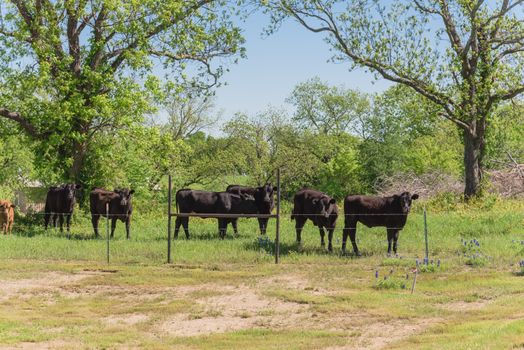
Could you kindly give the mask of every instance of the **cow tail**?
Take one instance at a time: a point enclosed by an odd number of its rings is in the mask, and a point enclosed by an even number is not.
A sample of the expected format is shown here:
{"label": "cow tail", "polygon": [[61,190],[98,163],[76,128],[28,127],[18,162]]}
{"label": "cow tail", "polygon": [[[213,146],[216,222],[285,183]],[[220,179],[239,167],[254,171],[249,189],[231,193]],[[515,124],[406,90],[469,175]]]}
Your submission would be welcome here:
{"label": "cow tail", "polygon": [[175,196],[175,203],[176,213],[179,213],[180,212],[179,208],[179,204],[177,200],[178,191]]}
{"label": "cow tail", "polygon": [[291,220],[294,220],[295,218],[295,209],[293,208],[291,215]]}

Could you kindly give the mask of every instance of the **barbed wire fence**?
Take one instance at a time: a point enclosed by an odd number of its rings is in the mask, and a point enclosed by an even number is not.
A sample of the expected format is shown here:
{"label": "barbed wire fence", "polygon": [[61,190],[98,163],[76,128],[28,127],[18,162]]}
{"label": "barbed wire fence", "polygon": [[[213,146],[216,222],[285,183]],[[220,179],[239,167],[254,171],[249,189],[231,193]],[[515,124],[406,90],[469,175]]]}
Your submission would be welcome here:
{"label": "barbed wire fence", "polygon": [[[287,212],[282,214],[280,206],[281,202],[280,197],[281,184],[279,182],[277,194],[277,214],[270,214],[266,215],[262,214],[226,215],[228,214],[194,214],[172,213],[172,206],[169,206],[168,213],[168,218],[176,216],[199,217],[218,218],[222,217],[233,218],[274,218],[277,222],[277,231],[275,237],[274,248],[275,262],[278,263],[280,256],[280,228],[281,218],[293,215],[297,217],[302,216],[308,217],[321,216],[320,214],[306,214]],[[31,199],[16,196],[15,204],[18,206],[18,210],[26,215],[32,215],[37,217],[41,217],[45,215],[66,215],[69,213],[45,213],[45,202],[41,198]],[[425,207],[423,211],[424,219],[424,246],[425,254],[424,261],[426,264],[430,262],[429,251],[427,220],[427,211]],[[120,215],[107,212],[104,214],[97,214],[101,217],[106,217],[106,236],[107,246],[106,250],[107,262],[109,263],[110,244],[109,233],[109,220]],[[351,214],[340,213],[338,220],[337,231],[342,228],[341,222],[343,218],[354,215],[380,216],[395,215],[406,215],[404,214],[385,213]],[[168,237],[168,263],[172,262],[171,253],[171,234]],[[83,211],[77,211],[75,215],[79,215],[85,218],[91,218],[90,214]],[[168,232],[173,231],[168,220]],[[404,227],[389,227],[392,229],[401,229]],[[172,198],[170,198],[168,203],[172,203]],[[70,238],[69,230],[66,235]],[[41,220],[41,225],[43,225],[43,220]],[[381,243],[385,240],[380,239]],[[405,186],[409,187],[409,184]]]}

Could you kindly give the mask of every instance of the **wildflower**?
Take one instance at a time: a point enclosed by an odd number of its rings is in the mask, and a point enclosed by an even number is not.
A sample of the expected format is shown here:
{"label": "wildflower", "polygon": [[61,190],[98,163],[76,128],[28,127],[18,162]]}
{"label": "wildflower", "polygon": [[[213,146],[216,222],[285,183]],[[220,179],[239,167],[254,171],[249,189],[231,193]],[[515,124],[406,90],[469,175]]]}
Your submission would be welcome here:
{"label": "wildflower", "polygon": [[379,273],[377,269],[375,272],[375,278],[378,279]]}
{"label": "wildflower", "polygon": [[437,267],[440,267],[441,262],[439,258],[437,262]]}

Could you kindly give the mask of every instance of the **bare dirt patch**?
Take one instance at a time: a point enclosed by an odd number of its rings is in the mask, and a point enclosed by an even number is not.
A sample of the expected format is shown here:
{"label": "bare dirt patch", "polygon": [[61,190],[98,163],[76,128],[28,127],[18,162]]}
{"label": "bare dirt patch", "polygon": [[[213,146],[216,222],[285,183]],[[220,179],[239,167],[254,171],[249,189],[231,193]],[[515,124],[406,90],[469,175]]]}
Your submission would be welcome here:
{"label": "bare dirt patch", "polygon": [[221,295],[201,298],[196,301],[201,310],[191,313],[179,314],[163,322],[159,327],[162,332],[177,336],[193,336],[205,334],[226,332],[257,327],[283,328],[290,326],[307,317],[308,306],[296,303],[282,301],[275,298],[262,297],[255,289],[244,285],[236,287],[232,286],[215,286],[214,291],[220,291]]}
{"label": "bare dirt patch", "polygon": [[36,342],[22,342],[15,345],[10,345],[8,346],[4,345],[0,345],[0,350],[5,350],[9,349],[11,350],[15,349],[26,350],[42,350],[71,349],[80,347],[78,344],[71,343],[59,340],[52,340],[54,341]]}
{"label": "bare dirt patch", "polygon": [[13,280],[4,280],[0,281],[1,286],[0,291],[0,301],[9,299],[10,297],[27,295],[27,293],[36,294],[40,293],[45,294],[58,288],[65,285],[73,284],[79,281],[94,275],[100,274],[99,272],[89,271],[73,274],[69,274],[54,272],[50,272],[42,274],[39,277]]}
{"label": "bare dirt patch", "polygon": [[151,318],[147,315],[138,313],[133,314],[119,315],[113,315],[102,319],[107,325],[112,326],[127,325],[125,326],[138,324],[141,323],[146,322]]}
{"label": "bare dirt patch", "polygon": [[404,339],[419,333],[437,324],[442,320],[438,318],[429,318],[427,319],[413,319],[399,320],[377,321],[368,320],[369,322],[364,325],[356,326],[352,331],[352,336],[348,340],[348,344],[340,346],[326,348],[323,350],[375,350],[387,348],[387,346]]}
{"label": "bare dirt patch", "polygon": [[463,301],[459,301],[443,304],[440,307],[446,310],[458,312],[463,312],[479,310],[490,304],[491,300],[479,300],[470,302]]}

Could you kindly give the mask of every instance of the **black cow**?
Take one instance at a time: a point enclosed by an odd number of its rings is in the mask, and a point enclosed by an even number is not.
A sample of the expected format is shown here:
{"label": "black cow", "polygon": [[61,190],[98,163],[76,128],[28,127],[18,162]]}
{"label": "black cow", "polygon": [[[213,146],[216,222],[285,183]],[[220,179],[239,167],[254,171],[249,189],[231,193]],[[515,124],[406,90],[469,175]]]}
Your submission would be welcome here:
{"label": "black cow", "polygon": [[125,223],[126,229],[126,238],[130,239],[130,225],[132,210],[132,195],[135,190],[123,189],[116,189],[113,191],[109,191],[99,188],[94,188],[90,193],[90,208],[92,219],[92,223],[94,231],[96,237],[98,237],[98,224],[101,216],[107,217],[106,212],[106,205],[109,205],[109,217],[111,220],[111,237],[113,237],[116,226],[116,223],[118,219]]}
{"label": "black cow", "polygon": [[294,197],[294,206],[291,217],[291,220],[295,220],[296,234],[296,239],[299,244],[301,241],[301,234],[304,224],[308,219],[312,221],[315,226],[319,227],[321,242],[321,246],[325,246],[324,236],[325,237],[324,227],[328,230],[328,250],[333,251],[332,242],[333,234],[338,216],[338,210],[335,199],[332,198],[322,192],[310,189],[302,189],[297,192]]}
{"label": "black cow", "polygon": [[[254,196],[244,194],[235,194],[227,192],[212,192],[186,189],[182,189],[176,192],[176,203],[179,213],[217,214],[256,214],[258,210]],[[230,221],[236,234],[237,232],[236,219],[228,218],[217,218],[218,222],[219,234],[221,238],[225,237],[227,229],[227,225]],[[183,225],[184,231],[188,240],[189,238],[189,231],[188,227],[189,217],[177,217],[175,224],[174,238],[178,238],[180,226]]]}
{"label": "black cow", "polygon": [[55,187],[50,187],[47,194],[46,198],[44,218],[45,227],[46,231],[51,219],[52,225],[56,228],[56,222],[59,218],[60,227],[60,231],[63,232],[63,225],[64,217],[65,215],[67,231],[70,232],[70,223],[76,200],[76,191],[81,189],[81,185],[71,184],[66,184]]}
{"label": "black cow", "polygon": [[[274,208],[274,193],[277,189],[277,187],[273,187],[270,183],[266,183],[265,185],[257,187],[251,187],[236,185],[229,185],[226,190],[228,192],[241,195],[241,194],[254,196],[257,206],[257,213],[262,214],[270,214]],[[269,218],[258,218],[259,226],[261,234],[266,234],[267,225]],[[230,221],[235,228],[236,226],[237,219],[231,219]]]}
{"label": "black cow", "polygon": [[356,230],[357,222],[360,222],[368,227],[374,227],[381,226],[387,228],[388,250],[388,254],[391,254],[392,244],[394,253],[397,253],[397,243],[399,235],[399,231],[404,227],[409,213],[412,201],[419,198],[418,194],[411,195],[408,191],[400,194],[387,197],[365,196],[347,196],[344,202],[345,224],[343,234],[342,251],[345,252],[348,233],[356,256],[360,255],[356,242]]}

